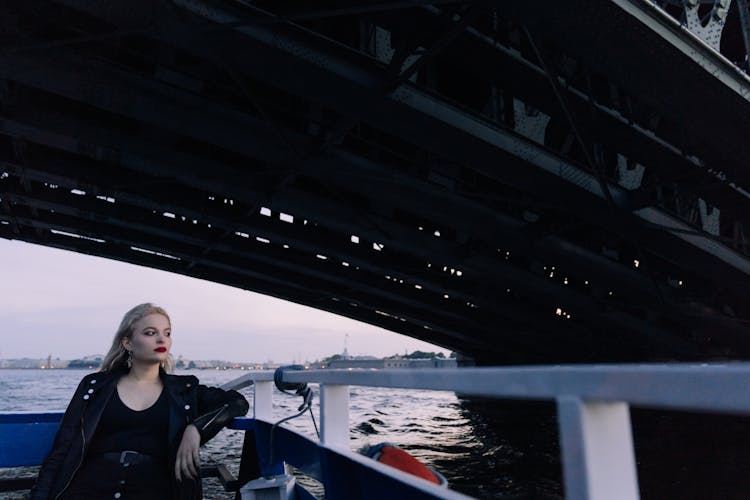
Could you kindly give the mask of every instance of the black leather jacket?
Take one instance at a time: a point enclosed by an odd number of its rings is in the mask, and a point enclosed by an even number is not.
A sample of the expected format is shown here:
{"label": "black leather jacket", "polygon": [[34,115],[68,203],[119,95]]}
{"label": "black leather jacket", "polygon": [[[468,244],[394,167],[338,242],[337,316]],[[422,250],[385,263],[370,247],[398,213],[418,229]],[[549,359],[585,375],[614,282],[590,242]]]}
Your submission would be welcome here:
{"label": "black leather jacket", "polygon": [[[90,374],[82,379],[64,415],[52,448],[42,466],[36,483],[30,496],[34,500],[54,500],[67,488],[82,463],[104,409],[115,389],[119,378],[127,371],[122,369]],[[183,478],[182,482],[177,482],[173,472],[177,452],[185,427],[191,423],[197,427],[203,444],[214,436],[236,416],[245,415],[249,408],[248,402],[237,392],[199,385],[196,376],[180,376],[167,374],[162,369],[160,373],[169,401],[168,450],[173,497],[176,500],[201,499],[202,495],[201,481]]]}

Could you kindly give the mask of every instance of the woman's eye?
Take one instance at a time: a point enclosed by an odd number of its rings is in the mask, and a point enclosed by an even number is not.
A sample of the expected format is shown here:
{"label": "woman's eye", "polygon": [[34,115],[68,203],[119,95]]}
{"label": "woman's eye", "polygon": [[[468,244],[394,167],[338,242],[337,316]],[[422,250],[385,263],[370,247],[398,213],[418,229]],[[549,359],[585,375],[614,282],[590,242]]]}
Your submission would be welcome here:
{"label": "woman's eye", "polygon": [[168,337],[172,336],[171,335],[171,331],[166,331],[164,335]]}
{"label": "woman's eye", "polygon": [[156,332],[148,330],[150,331],[144,331],[144,335],[146,335],[151,336],[155,334],[155,333]]}

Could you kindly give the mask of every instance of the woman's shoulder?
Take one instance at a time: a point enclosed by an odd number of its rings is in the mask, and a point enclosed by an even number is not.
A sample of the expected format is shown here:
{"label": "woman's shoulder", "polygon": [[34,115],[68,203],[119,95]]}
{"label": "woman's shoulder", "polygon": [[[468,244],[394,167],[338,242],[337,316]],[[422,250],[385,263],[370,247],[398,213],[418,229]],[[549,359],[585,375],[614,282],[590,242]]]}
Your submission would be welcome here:
{"label": "woman's shoulder", "polygon": [[87,383],[94,384],[101,380],[105,380],[110,378],[114,376],[114,373],[111,371],[99,371],[97,372],[93,372],[86,375],[82,378],[81,383]]}
{"label": "woman's shoulder", "polygon": [[87,390],[92,389],[96,390],[107,385],[111,381],[115,374],[113,372],[105,371],[98,371],[84,375],[78,385],[77,391]]}

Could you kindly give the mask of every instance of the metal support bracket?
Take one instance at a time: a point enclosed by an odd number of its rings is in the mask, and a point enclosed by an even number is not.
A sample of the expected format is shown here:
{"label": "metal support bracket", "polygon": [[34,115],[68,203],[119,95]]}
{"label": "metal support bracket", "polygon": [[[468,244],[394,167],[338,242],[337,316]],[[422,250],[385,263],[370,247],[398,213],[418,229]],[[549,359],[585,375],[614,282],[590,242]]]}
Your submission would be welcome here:
{"label": "metal support bracket", "polygon": [[729,8],[731,4],[731,0],[716,0],[706,22],[700,18],[699,13],[700,2],[697,0],[686,0],[684,5],[685,19],[686,25],[689,30],[718,52],[720,51],[720,45],[722,33]]}

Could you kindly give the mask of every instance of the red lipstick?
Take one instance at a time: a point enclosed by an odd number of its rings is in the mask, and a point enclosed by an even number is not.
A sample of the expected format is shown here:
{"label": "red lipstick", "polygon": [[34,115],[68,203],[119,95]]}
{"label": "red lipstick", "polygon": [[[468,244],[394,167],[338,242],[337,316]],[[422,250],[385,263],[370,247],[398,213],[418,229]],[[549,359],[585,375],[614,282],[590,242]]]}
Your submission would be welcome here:
{"label": "red lipstick", "polygon": [[167,348],[165,347],[158,347],[153,350],[156,352],[166,352],[167,350]]}

